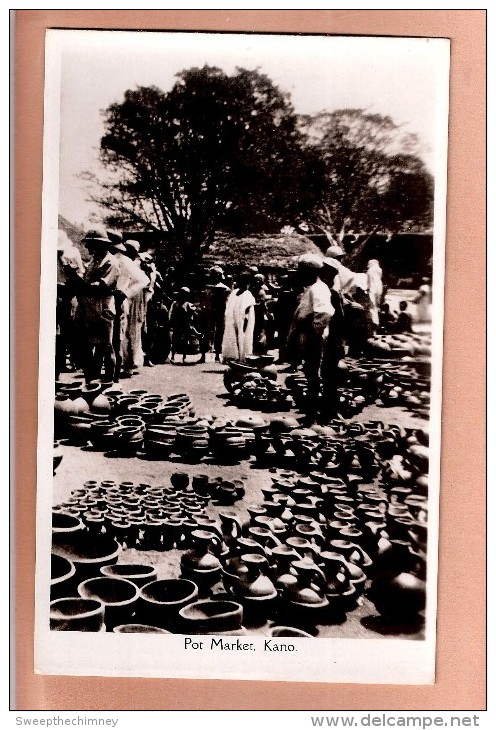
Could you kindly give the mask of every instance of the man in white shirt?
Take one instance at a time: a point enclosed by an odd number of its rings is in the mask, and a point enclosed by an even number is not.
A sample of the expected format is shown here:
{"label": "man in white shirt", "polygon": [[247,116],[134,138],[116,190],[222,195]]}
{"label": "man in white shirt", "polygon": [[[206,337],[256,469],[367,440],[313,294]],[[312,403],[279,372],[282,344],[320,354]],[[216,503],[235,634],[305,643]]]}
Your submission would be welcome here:
{"label": "man in white shirt", "polygon": [[321,384],[320,371],[324,343],[326,338],[329,322],[335,312],[331,302],[331,293],[329,288],[320,278],[319,274],[323,266],[322,259],[316,254],[308,253],[301,256],[298,261],[297,275],[304,287],[299,303],[294,315],[293,322],[288,339],[296,337],[299,344],[303,366],[303,370],[307,379],[307,416],[310,421],[314,421],[318,413],[318,404]]}

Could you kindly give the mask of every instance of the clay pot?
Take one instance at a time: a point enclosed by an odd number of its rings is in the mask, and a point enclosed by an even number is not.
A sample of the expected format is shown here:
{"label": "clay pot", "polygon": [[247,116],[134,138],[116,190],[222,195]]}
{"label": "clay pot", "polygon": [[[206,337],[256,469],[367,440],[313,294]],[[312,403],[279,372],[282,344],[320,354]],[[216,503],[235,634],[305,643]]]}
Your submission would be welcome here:
{"label": "clay pot", "polygon": [[94,398],[91,406],[92,410],[96,413],[106,414],[110,413],[113,409],[113,403],[111,398],[107,394],[101,393]]}
{"label": "clay pot", "polygon": [[55,546],[60,543],[64,543],[73,538],[79,537],[83,534],[84,528],[82,520],[76,517],[58,512],[52,512],[52,542]]}
{"label": "clay pot", "polygon": [[356,607],[359,594],[352,580],[352,576],[349,570],[347,562],[332,552],[325,551],[320,554],[319,558],[325,578],[326,586],[324,590],[330,606],[330,612],[336,616],[342,615]]}
{"label": "clay pot", "polygon": [[221,529],[223,538],[228,541],[239,538],[242,535],[243,527],[247,527],[241,521],[239,514],[236,512],[221,510],[219,512],[219,516],[221,524]]}
{"label": "clay pot", "polygon": [[51,630],[97,632],[104,630],[104,606],[102,602],[98,600],[86,598],[69,598],[58,599],[50,603],[50,613],[49,617]]}
{"label": "clay pot", "polygon": [[253,539],[244,537],[238,537],[234,543],[231,543],[229,553],[233,557],[238,557],[246,553],[257,553],[265,557],[266,555],[265,547]]}
{"label": "clay pot", "polygon": [[274,626],[269,630],[268,635],[274,638],[313,638],[312,634],[306,632],[302,630],[293,627],[285,626]]}
{"label": "clay pot", "polygon": [[218,558],[210,551],[216,548],[219,552],[221,548],[221,541],[219,537],[206,530],[192,530],[191,537],[194,545],[193,549],[185,553],[181,559],[181,576],[195,582],[201,593],[207,592],[220,579],[221,573],[221,564]]}
{"label": "clay pot", "polygon": [[92,423],[89,438],[95,448],[99,450],[111,450],[115,447],[116,441],[116,425],[110,421],[98,421]]}
{"label": "clay pot", "polygon": [[114,431],[116,439],[116,446],[117,450],[124,454],[133,455],[142,447],[144,438],[142,430],[138,427],[122,426],[118,426]]}
{"label": "clay pot", "polygon": [[132,634],[136,633],[143,634],[170,634],[170,632],[158,627],[141,624],[125,624],[117,626],[113,628],[113,633],[126,634]]}
{"label": "clay pot", "polygon": [[323,583],[324,577],[322,572],[312,559],[306,558],[296,561],[291,564],[297,575],[297,583],[289,588],[287,596],[287,615],[291,618],[291,623],[313,629],[322,619],[324,612],[329,607],[329,602],[325,595],[321,586],[314,579],[317,575],[319,583]]}
{"label": "clay pot", "polygon": [[66,535],[63,540],[60,534],[56,542],[54,536],[52,549],[54,553],[71,561],[76,569],[76,577],[80,582],[88,578],[99,576],[101,567],[116,563],[120,553],[121,549],[115,539],[106,535],[89,540],[85,532],[72,535]]}
{"label": "clay pot", "polygon": [[51,601],[75,595],[76,591],[76,587],[73,580],[76,572],[74,564],[70,561],[62,557],[52,553],[51,558],[51,568],[50,597]]}
{"label": "clay pot", "polygon": [[85,399],[90,407],[95,399],[102,391],[102,387],[100,383],[94,382],[81,388],[80,393],[81,397]]}
{"label": "clay pot", "polygon": [[385,620],[394,624],[401,625],[414,623],[419,612],[425,608],[426,598],[426,584],[412,573],[401,573],[397,575],[390,573],[378,577],[372,584],[368,596]]}
{"label": "clay pot", "polygon": [[103,576],[113,578],[121,578],[129,581],[139,588],[157,579],[157,571],[155,567],[151,565],[127,564],[114,564],[116,565],[104,566],[100,569]]}
{"label": "clay pot", "polygon": [[285,540],[286,545],[294,549],[301,557],[314,555],[320,553],[320,547],[316,543],[312,542],[301,536],[291,536]]}
{"label": "clay pot", "polygon": [[366,572],[368,568],[372,565],[372,561],[370,558],[360,546],[347,540],[336,539],[330,542],[330,546],[332,550],[343,555],[347,561],[357,564]]}
{"label": "clay pot", "polygon": [[83,581],[78,587],[78,591],[82,598],[88,598],[97,600],[102,602],[104,606],[104,621],[107,631],[111,631],[115,626],[130,622],[134,614],[135,606],[138,596],[138,589],[134,584],[127,580],[119,578],[113,578],[102,576]]}
{"label": "clay pot", "polygon": [[233,584],[232,589],[234,594],[243,606],[247,620],[251,622],[258,622],[267,618],[275,608],[277,596],[277,591],[272,581],[266,573],[268,569],[267,558],[257,553],[249,553],[241,556],[240,561],[246,570],[237,582]]}
{"label": "clay pot", "polygon": [[243,607],[235,601],[206,599],[191,603],[180,610],[178,624],[182,633],[189,634],[233,634],[244,633],[242,625],[243,615]]}
{"label": "clay pot", "polygon": [[83,381],[77,381],[70,384],[65,384],[60,387],[59,392],[60,394],[65,395],[74,400],[80,397],[83,386]]}
{"label": "clay pot", "polygon": [[179,610],[190,603],[194,602],[198,596],[198,588],[194,582],[184,579],[172,579],[170,580],[157,580],[142,587],[139,594],[138,617],[144,623],[172,630],[177,627]]}

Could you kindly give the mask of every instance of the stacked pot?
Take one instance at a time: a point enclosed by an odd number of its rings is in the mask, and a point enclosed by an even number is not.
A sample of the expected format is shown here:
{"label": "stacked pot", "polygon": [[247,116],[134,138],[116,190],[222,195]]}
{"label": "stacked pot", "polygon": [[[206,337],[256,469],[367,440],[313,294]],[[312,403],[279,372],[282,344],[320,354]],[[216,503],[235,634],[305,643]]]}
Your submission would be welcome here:
{"label": "stacked pot", "polygon": [[277,370],[273,364],[274,357],[267,355],[254,356],[247,356],[246,362],[227,361],[229,368],[224,375],[224,383],[233,404],[241,408],[248,408],[265,412],[286,411],[292,407],[293,403],[290,392],[285,386],[277,383]]}

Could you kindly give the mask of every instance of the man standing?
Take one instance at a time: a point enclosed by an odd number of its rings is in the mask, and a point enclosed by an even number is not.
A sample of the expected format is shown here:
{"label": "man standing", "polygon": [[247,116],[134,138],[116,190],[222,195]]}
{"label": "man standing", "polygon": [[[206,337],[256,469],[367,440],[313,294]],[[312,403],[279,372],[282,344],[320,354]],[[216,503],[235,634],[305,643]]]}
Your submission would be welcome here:
{"label": "man standing", "polygon": [[116,284],[115,299],[115,305],[116,313],[114,322],[113,345],[116,361],[114,376],[114,382],[119,382],[124,354],[127,352],[127,346],[129,318],[129,301],[149,284],[148,278],[137,264],[128,257],[126,247],[122,242],[122,235],[112,231],[106,231],[112,244],[111,251],[119,266],[119,276]]}
{"label": "man standing", "polygon": [[344,337],[345,333],[343,303],[341,294],[333,287],[334,281],[338,274],[338,270],[334,265],[332,259],[324,258],[323,263],[323,277],[330,289],[331,303],[334,311],[328,325],[327,337],[323,347],[323,352],[321,368],[322,390],[322,401],[319,409],[322,423],[327,423],[338,415],[339,399],[338,388],[340,384],[340,373],[339,362],[345,356]]}
{"label": "man standing", "polygon": [[331,293],[329,288],[321,279],[319,275],[323,266],[322,258],[316,254],[308,253],[301,256],[298,261],[297,276],[304,288],[291,325],[288,341],[295,339],[299,344],[303,366],[303,370],[307,379],[307,414],[309,421],[315,421],[319,410],[320,381],[320,372],[324,343],[327,335],[329,322],[335,311],[331,303]]}
{"label": "man standing", "polygon": [[57,328],[55,364],[56,364],[56,377],[67,369],[67,355],[71,360],[71,368],[76,365],[74,328],[74,305],[75,289],[70,277],[65,270],[65,266],[76,272],[79,276],[83,276],[85,271],[80,252],[64,231],[59,229],[58,233],[57,256],[57,308],[56,312]]}
{"label": "man standing", "polygon": [[92,258],[82,278],[71,266],[64,266],[64,271],[75,286],[78,293],[82,331],[82,362],[84,377],[87,384],[101,378],[103,368],[105,381],[112,381],[114,377],[115,357],[113,346],[113,330],[115,315],[114,293],[119,274],[119,265],[109,250],[111,243],[106,234],[98,230],[90,230],[84,237],[83,242]]}
{"label": "man standing", "polygon": [[143,274],[143,286],[136,287],[128,295],[128,306],[126,332],[123,354],[122,372],[121,377],[129,377],[138,372],[144,363],[144,356],[142,346],[142,329],[146,313],[146,302],[145,289],[149,284],[149,279],[141,269],[139,255],[140,246],[138,241],[128,239],[124,244],[126,251],[125,256],[134,264],[133,271]]}

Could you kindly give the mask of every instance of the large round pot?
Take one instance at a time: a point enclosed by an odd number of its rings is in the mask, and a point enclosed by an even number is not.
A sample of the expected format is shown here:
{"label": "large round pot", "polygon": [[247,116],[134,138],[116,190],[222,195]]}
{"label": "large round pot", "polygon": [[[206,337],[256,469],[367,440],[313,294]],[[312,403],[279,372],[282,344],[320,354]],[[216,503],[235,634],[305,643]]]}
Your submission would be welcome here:
{"label": "large round pot", "polygon": [[76,569],[76,575],[79,582],[100,575],[100,570],[102,566],[116,563],[122,549],[115,539],[108,536],[89,537],[83,530],[78,536],[67,537],[63,540],[53,541],[52,546],[52,552],[73,562]]}
{"label": "large round pot", "polygon": [[241,605],[235,601],[206,599],[194,602],[180,609],[178,625],[182,633],[191,634],[207,634],[232,633],[242,630],[243,609]]}
{"label": "large round pot", "polygon": [[414,624],[420,611],[425,608],[426,598],[426,583],[413,574],[404,572],[397,575],[390,573],[379,576],[372,584],[368,596],[375,606],[377,610],[387,622],[398,625]]}
{"label": "large round pot", "polygon": [[184,579],[166,579],[152,582],[142,587],[140,591],[137,615],[140,622],[172,630],[177,626],[179,611],[186,605],[195,601],[198,596],[198,588],[193,581]]}
{"label": "large round pot", "polygon": [[114,627],[131,621],[134,615],[135,606],[138,596],[138,589],[132,582],[119,578],[110,578],[102,575],[101,577],[91,578],[81,583],[77,589],[82,598],[90,598],[101,601],[104,604],[105,610],[104,620],[107,631],[111,631]]}
{"label": "large round pot", "polygon": [[98,632],[104,630],[104,606],[102,602],[98,600],[80,597],[74,598],[69,597],[55,600],[50,605],[50,629],[62,631],[75,631]]}
{"label": "large round pot", "polygon": [[55,545],[64,543],[70,540],[77,539],[83,534],[84,528],[83,522],[78,517],[60,512],[52,511],[52,543]]}
{"label": "large round pot", "polygon": [[74,564],[65,558],[52,553],[51,558],[51,569],[50,596],[51,602],[61,598],[68,597],[76,593],[76,587],[73,580],[76,572]]}

